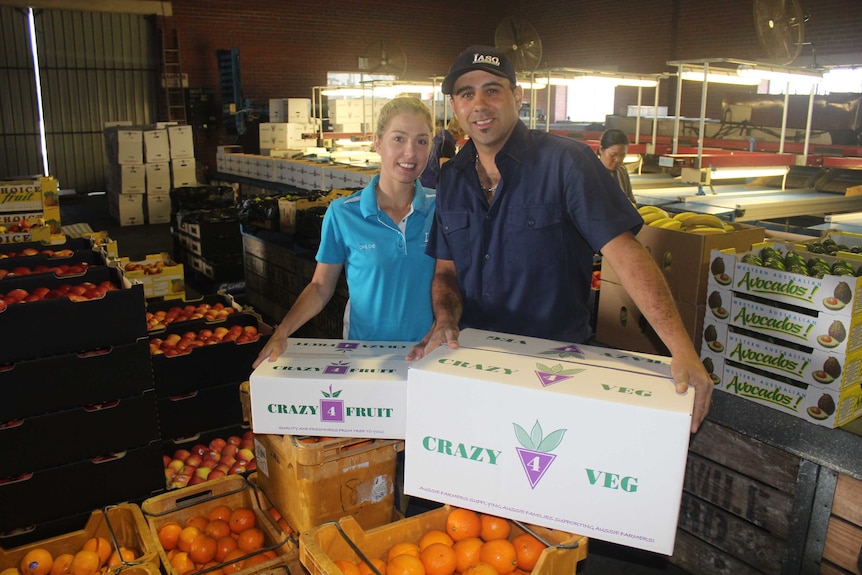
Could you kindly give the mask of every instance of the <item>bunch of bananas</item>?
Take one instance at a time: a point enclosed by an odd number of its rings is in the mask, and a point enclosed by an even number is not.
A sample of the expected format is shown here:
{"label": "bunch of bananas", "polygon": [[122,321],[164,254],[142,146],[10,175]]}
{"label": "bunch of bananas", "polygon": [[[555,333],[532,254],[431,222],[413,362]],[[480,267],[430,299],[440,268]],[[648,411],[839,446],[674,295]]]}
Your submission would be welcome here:
{"label": "bunch of bananas", "polygon": [[648,226],[700,234],[702,235],[724,233],[735,230],[732,224],[727,223],[715,216],[707,214],[700,214],[693,212],[683,212],[672,215],[657,206],[643,206],[637,209]]}

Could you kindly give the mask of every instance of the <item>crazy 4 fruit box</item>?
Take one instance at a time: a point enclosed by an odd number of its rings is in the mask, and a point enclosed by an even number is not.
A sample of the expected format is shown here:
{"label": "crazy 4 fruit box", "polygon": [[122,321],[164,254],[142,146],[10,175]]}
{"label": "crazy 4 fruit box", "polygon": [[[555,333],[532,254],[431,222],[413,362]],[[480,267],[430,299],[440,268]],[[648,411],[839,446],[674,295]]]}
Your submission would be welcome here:
{"label": "crazy 4 fruit box", "polygon": [[318,354],[282,354],[275,362],[263,361],[252,373],[250,379],[250,401],[254,433],[346,437],[362,437],[388,439],[404,439],[405,428],[408,362],[403,359],[404,353],[394,357],[339,357],[326,353]]}
{"label": "crazy 4 fruit box", "polygon": [[603,366],[478,349],[441,347],[410,366],[408,384],[405,486],[406,494],[665,554],[673,552],[688,447],[694,393],[677,394],[671,378],[628,371],[623,363],[616,370],[608,362]]}

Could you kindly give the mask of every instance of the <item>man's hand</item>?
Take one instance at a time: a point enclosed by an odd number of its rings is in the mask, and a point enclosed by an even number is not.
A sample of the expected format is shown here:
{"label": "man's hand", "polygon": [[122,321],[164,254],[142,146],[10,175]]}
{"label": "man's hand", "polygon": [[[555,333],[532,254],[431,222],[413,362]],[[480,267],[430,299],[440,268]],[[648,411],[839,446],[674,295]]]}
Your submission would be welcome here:
{"label": "man's hand", "polygon": [[264,360],[268,358],[268,361],[273,362],[287,349],[287,338],[276,337],[275,332],[270,338],[251,366],[256,369]]}
{"label": "man's hand", "polygon": [[435,322],[431,329],[421,341],[413,347],[405,359],[409,361],[420,359],[444,343],[451,349],[455,349],[459,347],[458,339],[460,331],[457,325],[444,325],[442,326]]}
{"label": "man's hand", "polygon": [[705,418],[711,404],[711,399],[714,387],[713,382],[700,360],[695,355],[693,360],[686,355],[686,359],[678,358],[672,359],[671,371],[677,393],[684,394],[689,387],[693,387],[695,394],[692,417],[691,432],[695,433],[699,428]]}

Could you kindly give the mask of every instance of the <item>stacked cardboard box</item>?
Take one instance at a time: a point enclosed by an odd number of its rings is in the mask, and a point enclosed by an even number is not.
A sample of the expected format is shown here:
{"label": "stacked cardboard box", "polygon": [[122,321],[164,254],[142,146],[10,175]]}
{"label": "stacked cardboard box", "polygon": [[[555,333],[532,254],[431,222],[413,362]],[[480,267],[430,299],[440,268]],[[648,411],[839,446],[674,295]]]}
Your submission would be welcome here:
{"label": "stacked cardboard box", "polygon": [[[51,273],[36,273],[0,280],[0,292],[7,294],[19,288],[33,294],[40,290],[60,289],[64,283],[86,290],[84,284],[110,282],[119,288],[89,301],[73,301],[66,297],[10,304],[2,311],[7,332],[0,354],[0,364],[6,364],[2,377],[5,392],[15,400],[3,402],[0,410],[0,450],[16,455],[5,459],[0,478],[0,533],[25,528],[32,537],[47,537],[52,527],[33,528],[77,519],[82,524],[94,508],[149,496],[164,486],[153,379],[147,344],[143,288],[129,283],[118,270],[105,264],[102,254],[81,275],[58,277]],[[22,265],[35,256],[14,257]],[[72,259],[79,259],[82,251],[75,251]]]}
{"label": "stacked cardboard box", "polygon": [[819,278],[800,273],[766,267],[749,257],[770,249],[784,256],[792,250],[804,260],[816,257],[835,270],[835,262],[848,261],[854,270],[862,264],[862,258],[849,254],[838,256],[799,253],[786,244],[760,243],[743,252],[728,250],[712,252],[701,356],[716,383],[716,388],[826,427],[838,427],[862,415],[862,279],[851,275],[824,275]]}
{"label": "stacked cardboard box", "polygon": [[[721,234],[703,235],[645,225],[636,237],[646,248],[665,276],[683,322],[695,346],[699,350],[706,300],[707,274],[711,250],[724,248],[747,249],[751,244],[764,240],[765,229],[743,224],[734,224],[736,231]],[[601,288],[599,294],[599,308],[596,331],[598,341],[618,348],[648,353],[667,354],[667,349],[621,284],[619,277],[608,263],[603,259],[601,270]]]}
{"label": "stacked cardboard box", "polygon": [[175,125],[135,126],[130,125],[113,125],[105,127],[105,138],[108,163],[107,188],[110,212],[121,225],[159,224],[170,222],[170,190],[179,187],[197,185],[192,128],[187,125]]}

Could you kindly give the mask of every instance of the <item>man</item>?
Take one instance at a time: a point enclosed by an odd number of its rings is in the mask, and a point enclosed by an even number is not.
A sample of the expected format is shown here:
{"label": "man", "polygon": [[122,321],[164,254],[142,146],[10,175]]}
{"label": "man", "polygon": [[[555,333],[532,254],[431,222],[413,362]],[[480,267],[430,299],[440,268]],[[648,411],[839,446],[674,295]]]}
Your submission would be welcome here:
{"label": "man", "polygon": [[441,86],[469,140],[459,153],[441,169],[436,214],[427,253],[437,258],[431,296],[435,319],[431,330],[407,358],[415,360],[443,343],[456,348],[461,326],[581,343],[591,335],[587,303],[594,254],[599,251],[620,277],[623,285],[672,354],[671,371],[679,394],[692,385],[696,392],[691,432],[697,431],[709,408],[713,386],[683,325],[663,275],[635,236],[644,222],[590,148],[574,140],[528,129],[518,118],[523,89],[516,85],[515,68],[501,51],[489,46],[471,46],[456,59]]}

